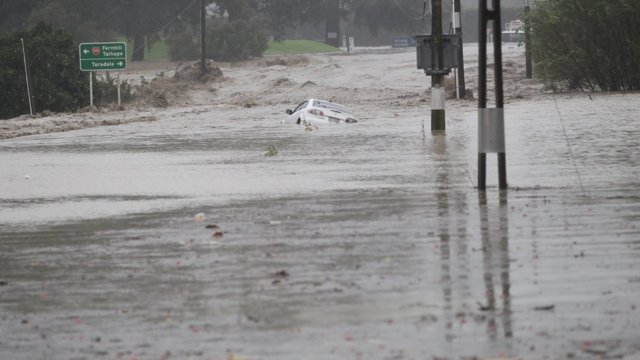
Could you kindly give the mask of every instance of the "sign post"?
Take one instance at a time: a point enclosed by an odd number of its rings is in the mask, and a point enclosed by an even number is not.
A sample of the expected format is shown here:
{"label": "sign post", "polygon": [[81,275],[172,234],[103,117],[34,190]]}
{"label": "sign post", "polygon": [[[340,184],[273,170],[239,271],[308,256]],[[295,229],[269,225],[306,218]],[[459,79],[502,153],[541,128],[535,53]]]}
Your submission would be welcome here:
{"label": "sign post", "polygon": [[[104,71],[125,70],[127,67],[127,62],[126,43],[122,42],[101,42],[97,43],[80,43],[79,48],[80,70],[92,72],[97,71]],[[90,103],[93,107],[93,93],[92,74],[90,74]],[[119,80],[117,85],[119,91]]]}

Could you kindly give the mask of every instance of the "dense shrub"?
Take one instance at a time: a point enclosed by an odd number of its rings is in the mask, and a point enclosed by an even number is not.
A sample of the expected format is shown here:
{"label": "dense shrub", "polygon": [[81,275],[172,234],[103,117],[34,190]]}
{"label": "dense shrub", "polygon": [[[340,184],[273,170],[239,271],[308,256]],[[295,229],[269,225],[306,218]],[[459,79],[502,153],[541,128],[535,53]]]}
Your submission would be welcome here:
{"label": "dense shrub", "polygon": [[247,20],[243,19],[230,20],[226,18],[217,18],[210,22],[208,29],[207,50],[207,56],[212,59],[226,61],[234,61],[247,59],[253,57],[260,57],[267,48],[268,40],[265,30],[266,26],[263,20],[258,17],[253,17]]}
{"label": "dense shrub", "polygon": [[536,0],[536,7],[527,19],[532,27],[532,51],[538,75],[547,81],[555,84],[559,82],[572,89],[596,91],[640,90],[640,34],[638,22],[640,18],[640,1],[636,0]]}
{"label": "dense shrub", "polygon": [[167,36],[166,40],[169,47],[169,56],[172,61],[185,60],[194,60],[200,57],[200,45],[193,33],[186,31]]}
{"label": "dense shrub", "polygon": [[[55,30],[48,25],[40,23],[25,34],[27,49],[30,59],[31,78],[33,86],[32,93],[34,100],[34,111],[40,112],[44,110],[59,111],[70,111],[75,110],[84,105],[88,99],[88,77],[79,70],[78,50],[69,34],[63,31]],[[16,33],[7,33],[0,36],[0,95],[0,118],[8,118],[29,112],[28,98],[27,94],[20,34]]]}
{"label": "dense shrub", "polygon": [[[94,94],[94,104],[97,106],[101,106],[113,103],[117,103],[117,99],[118,83],[115,78],[111,77],[107,71],[107,75],[103,78],[99,78],[93,82],[94,86],[93,92]],[[126,102],[133,99],[133,90],[130,84],[126,80],[119,82],[121,102]]]}
{"label": "dense shrub", "polygon": [[[268,40],[266,33],[266,25],[260,17],[253,17],[249,19],[239,19],[231,20],[225,17],[217,17],[207,21],[207,58],[222,61],[232,61],[245,60],[254,57],[260,57],[267,48]],[[168,37],[168,41],[171,60],[193,60],[200,57],[200,49],[199,34],[195,34],[184,32]]]}

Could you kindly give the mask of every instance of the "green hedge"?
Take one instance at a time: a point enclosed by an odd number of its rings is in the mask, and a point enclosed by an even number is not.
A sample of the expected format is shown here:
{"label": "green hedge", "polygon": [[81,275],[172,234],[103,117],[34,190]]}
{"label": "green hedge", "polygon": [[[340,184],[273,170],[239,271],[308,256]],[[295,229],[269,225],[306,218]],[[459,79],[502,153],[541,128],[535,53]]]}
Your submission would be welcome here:
{"label": "green hedge", "polygon": [[[24,34],[27,52],[29,56],[32,82],[32,93],[34,100],[34,112],[40,112],[46,110],[57,112],[77,110],[88,102],[88,75],[83,73],[79,70],[78,50],[69,34],[60,30],[54,30],[51,26],[41,23]],[[19,33],[5,33],[0,36],[0,95],[0,118],[8,118],[29,113],[29,108],[23,59],[21,37]]]}
{"label": "green hedge", "polygon": [[527,20],[532,27],[532,51],[538,75],[552,84],[559,83],[573,89],[599,91],[640,90],[640,33],[639,29],[640,0],[538,0],[534,9]]}

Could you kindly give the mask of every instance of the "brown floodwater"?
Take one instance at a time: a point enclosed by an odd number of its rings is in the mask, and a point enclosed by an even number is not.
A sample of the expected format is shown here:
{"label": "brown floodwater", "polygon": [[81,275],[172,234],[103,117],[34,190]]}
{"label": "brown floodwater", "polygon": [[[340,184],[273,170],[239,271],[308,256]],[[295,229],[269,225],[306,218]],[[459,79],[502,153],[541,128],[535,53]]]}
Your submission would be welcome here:
{"label": "brown floodwater", "polygon": [[445,135],[422,134],[423,121],[429,129],[428,104],[403,108],[363,103],[354,106],[362,121],[348,126],[326,126],[310,132],[296,125],[280,125],[285,110],[275,105],[251,108],[215,107],[177,119],[7,139],[0,145],[0,359],[313,359],[640,358],[640,150],[637,94],[591,96],[577,94],[510,103],[505,111],[509,191],[497,190],[497,160],[489,153],[487,192],[477,192],[477,113],[467,107],[449,111]]}

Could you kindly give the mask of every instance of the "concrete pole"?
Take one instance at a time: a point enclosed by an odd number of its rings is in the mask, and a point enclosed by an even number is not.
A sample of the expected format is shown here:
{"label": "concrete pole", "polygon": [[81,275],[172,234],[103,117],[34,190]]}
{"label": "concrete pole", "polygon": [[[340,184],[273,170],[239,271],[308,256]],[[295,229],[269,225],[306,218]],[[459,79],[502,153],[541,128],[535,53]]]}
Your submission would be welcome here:
{"label": "concrete pole", "polygon": [[[431,102],[432,111],[431,112],[431,131],[445,131],[445,102],[444,79],[444,74],[434,74],[432,77]],[[444,64],[442,26],[442,0],[432,0],[432,62],[434,70],[443,70]]]}
{"label": "concrete pole", "polygon": [[205,0],[200,0],[200,15],[201,37],[201,70],[203,79],[206,73],[206,29],[205,14],[206,16]]}
{"label": "concrete pole", "polygon": [[529,1],[525,0],[525,5],[524,9],[525,17],[525,43],[526,65],[526,77],[530,80],[532,77],[532,68],[531,45],[531,31],[529,19],[529,14],[530,10]]}
{"label": "concrete pole", "polygon": [[454,0],[453,4],[454,4],[453,20],[454,30],[457,37],[458,57],[457,80],[458,94],[459,98],[464,98],[466,91],[465,83],[464,66],[463,36],[461,22],[461,0]]}

